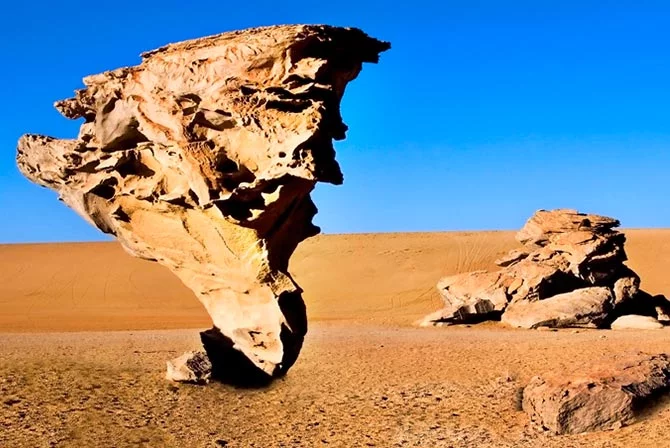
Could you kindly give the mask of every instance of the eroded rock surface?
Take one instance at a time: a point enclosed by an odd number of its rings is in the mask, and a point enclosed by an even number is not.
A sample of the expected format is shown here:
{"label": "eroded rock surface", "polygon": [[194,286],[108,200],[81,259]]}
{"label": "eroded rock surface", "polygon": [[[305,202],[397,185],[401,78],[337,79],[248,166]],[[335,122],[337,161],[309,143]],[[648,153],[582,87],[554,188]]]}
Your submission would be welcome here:
{"label": "eroded rock surface", "polygon": [[437,286],[445,304],[445,308],[427,316],[420,322],[422,326],[467,323],[492,319],[501,320],[511,326],[524,328],[551,327],[606,327],[618,317],[627,314],[643,314],[656,317],[664,302],[640,291],[640,277],[624,264],[627,258],[624,248],[625,235],[615,229],[620,223],[612,218],[582,213],[572,210],[561,209],[551,211],[539,210],[516,235],[523,248],[511,251],[495,262],[501,269],[494,272],[479,271],[442,278]]}
{"label": "eroded rock surface", "polygon": [[524,390],[522,405],[533,421],[556,434],[572,434],[616,428],[633,422],[638,414],[645,409],[652,399],[668,391],[670,387],[670,361],[665,354],[651,355],[638,353],[624,355],[585,366],[566,372],[556,372],[540,377],[535,377]]}
{"label": "eroded rock surface", "polygon": [[205,384],[209,382],[212,372],[212,365],[206,353],[201,351],[191,351],[167,362],[167,367],[166,378],[176,382],[183,382],[201,384]]}
{"label": "eroded rock surface", "polygon": [[550,298],[534,301],[520,300],[509,305],[502,317],[502,322],[514,327],[528,329],[542,327],[560,328],[572,327],[596,328],[605,320],[613,305],[613,298],[611,290],[605,287],[581,288],[571,292],[556,295]]}
{"label": "eroded rock surface", "polygon": [[320,232],[311,222],[317,210],[309,195],[317,182],[342,183],[343,177],[334,155],[333,140],[344,139],[346,128],[338,108],[347,83],[357,76],[364,62],[375,62],[389,44],[369,37],[360,30],[319,26],[279,26],[238,31],[169,45],[143,54],[141,64],[87,77],[74,98],[56,102],[56,108],[69,119],[84,119],[77,139],[64,140],[38,135],[25,135],[19,141],[17,162],[21,171],[30,180],[57,191],[62,200],[100,230],[116,236],[128,253],[166,266],[194,291],[209,313],[215,328],[222,334],[215,359],[245,359],[267,376],[284,373],[295,362],[308,326],[300,289],[287,271],[289,259],[299,242]]}

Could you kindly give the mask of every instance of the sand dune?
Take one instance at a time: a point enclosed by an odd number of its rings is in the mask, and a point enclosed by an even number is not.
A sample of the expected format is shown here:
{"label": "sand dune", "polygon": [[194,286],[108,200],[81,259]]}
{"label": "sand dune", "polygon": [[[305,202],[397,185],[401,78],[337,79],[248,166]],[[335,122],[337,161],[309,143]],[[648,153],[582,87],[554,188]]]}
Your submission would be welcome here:
{"label": "sand dune", "polygon": [[[171,273],[157,264],[136,259],[125,253],[117,243],[64,243],[58,244],[0,245],[0,331],[61,331],[198,328],[209,326],[209,318],[193,294]],[[333,235],[321,235],[303,242],[291,261],[291,271],[304,290],[310,321],[341,320],[408,325],[421,316],[441,307],[435,284],[442,275],[492,268],[494,259],[516,245],[513,232],[445,232],[441,233],[408,233]],[[627,230],[629,265],[641,275],[643,288],[652,293],[670,295],[670,230]]]}

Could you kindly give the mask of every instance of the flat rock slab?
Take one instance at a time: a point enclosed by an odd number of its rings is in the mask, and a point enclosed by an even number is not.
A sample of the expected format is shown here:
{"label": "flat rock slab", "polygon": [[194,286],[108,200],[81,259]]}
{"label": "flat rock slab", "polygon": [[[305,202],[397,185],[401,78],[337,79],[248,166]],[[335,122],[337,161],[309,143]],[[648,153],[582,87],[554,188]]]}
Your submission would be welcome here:
{"label": "flat rock slab", "polygon": [[670,387],[670,361],[667,355],[663,354],[652,355],[639,353],[621,356],[568,372],[553,372],[549,375],[533,378],[524,390],[522,405],[525,412],[536,422],[556,434],[572,434],[617,428],[632,423],[642,410],[649,405],[652,399],[668,391]]}

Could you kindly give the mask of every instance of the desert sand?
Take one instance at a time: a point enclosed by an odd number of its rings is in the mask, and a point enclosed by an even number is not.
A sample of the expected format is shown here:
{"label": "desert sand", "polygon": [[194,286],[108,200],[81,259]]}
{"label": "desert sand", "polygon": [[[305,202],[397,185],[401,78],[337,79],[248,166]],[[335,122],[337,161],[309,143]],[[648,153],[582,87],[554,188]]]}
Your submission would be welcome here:
{"label": "desert sand", "polygon": [[[519,408],[519,392],[532,376],[616,352],[631,351],[669,352],[670,330],[625,331],[591,330],[511,330],[489,323],[469,327],[417,328],[412,323],[441,305],[435,284],[444,275],[494,267],[493,260],[516,246],[513,232],[452,232],[440,233],[321,235],[304,241],[292,259],[290,269],[303,289],[311,325],[301,357],[288,375],[263,390],[245,390],[219,384],[206,386],[176,385],[163,380],[165,360],[200,345],[196,329],[210,327],[209,317],[192,293],[164,267],[128,256],[117,243],[1,245],[0,253],[0,447],[84,446],[219,447],[340,446],[511,447],[522,446],[569,447],[669,446],[670,407],[663,401],[639,423],[618,430],[575,436],[550,436],[529,425],[527,417]],[[643,289],[653,294],[670,294],[670,230],[626,230],[629,266],[641,275]]]}

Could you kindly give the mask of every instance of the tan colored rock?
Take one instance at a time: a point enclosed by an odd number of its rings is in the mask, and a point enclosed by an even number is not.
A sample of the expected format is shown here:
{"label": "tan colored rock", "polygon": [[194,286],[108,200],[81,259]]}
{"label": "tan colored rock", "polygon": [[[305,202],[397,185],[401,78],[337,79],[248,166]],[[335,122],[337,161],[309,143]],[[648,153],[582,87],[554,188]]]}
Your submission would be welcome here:
{"label": "tan colored rock", "polygon": [[167,362],[167,366],[166,379],[177,382],[185,382],[190,383],[205,384],[209,382],[212,372],[212,365],[206,353],[199,351],[193,351],[184,354]]}
{"label": "tan colored rock", "polygon": [[[554,210],[539,210],[530,218],[524,226],[517,234],[517,240],[523,244],[532,244],[540,246],[545,246],[550,243],[555,236],[560,235],[570,234],[576,231],[584,231],[588,233],[599,232],[608,232],[612,229],[620,225],[618,220],[611,218],[597,215],[580,213],[572,209],[558,209]],[[587,234],[586,240],[591,239]]]}
{"label": "tan colored rock", "polygon": [[480,319],[484,319],[495,313],[500,314],[507,304],[508,300],[505,290],[499,284],[501,277],[499,273],[490,273],[483,271],[477,271],[472,273],[457,275],[443,278],[438,284],[438,289],[445,303],[445,309],[424,318],[424,325],[430,322],[462,323]]}
{"label": "tan colored rock", "polygon": [[616,319],[611,325],[611,330],[640,329],[646,330],[651,329],[662,329],[664,326],[655,318],[650,316],[636,315],[625,315]]}
{"label": "tan colored rock", "polygon": [[631,275],[622,277],[615,281],[613,288],[613,291],[615,299],[615,305],[619,305],[624,303],[635,297],[638,294],[640,285],[640,279],[634,272],[630,271]]}
{"label": "tan colored rock", "polygon": [[[503,319],[518,327],[534,327],[540,325],[574,325],[594,327],[605,326],[622,314],[649,314],[649,302],[639,292],[640,279],[634,272],[625,266],[626,254],[624,249],[625,235],[614,229],[620,224],[617,220],[597,215],[579,213],[573,209],[541,210],[535,213],[518,233],[517,238],[524,246],[499,258],[495,263],[502,268],[494,272],[473,272],[445,278],[437,284],[445,304],[444,309],[431,314],[418,323],[422,325],[463,323],[474,320],[497,319],[503,312]],[[587,288],[603,287],[612,291],[595,299]],[[574,300],[579,296],[590,297],[594,301]],[[572,292],[571,301],[566,303],[564,295]],[[504,318],[514,304],[512,315]],[[541,311],[544,306],[558,307]],[[615,301],[608,303],[612,293]],[[527,303],[537,301],[541,304],[533,305]],[[547,301],[554,298],[563,300]]]}
{"label": "tan colored rock", "polygon": [[67,141],[39,135],[24,135],[19,142],[17,161],[21,172],[33,181],[58,192],[62,200],[100,230],[116,236],[126,250],[135,256],[159,262],[177,275],[198,296],[224,337],[219,348],[238,362],[237,352],[268,376],[282,374],[295,362],[307,328],[301,290],[288,273],[289,258],[300,241],[319,232],[311,221],[317,210],[309,195],[317,182],[342,183],[342,174],[335,158],[332,139],[344,139],[346,128],[338,108],[347,83],[357,76],[364,62],[374,62],[389,46],[356,29],[298,25],[249,29],[169,45],[143,54],[142,64],[87,77],[74,98],[57,102],[55,107],[69,119],[84,119],[77,139]]}
{"label": "tan colored rock", "polygon": [[557,295],[547,299],[535,301],[519,301],[509,305],[502,316],[502,322],[512,327],[528,329],[542,327],[564,328],[571,327],[597,328],[604,322],[613,305],[613,297],[609,288],[603,287],[592,287],[578,289],[571,292]]}
{"label": "tan colored rock", "polygon": [[639,353],[602,361],[565,372],[553,371],[549,374],[533,378],[523,393],[522,407],[531,419],[556,434],[573,434],[617,428],[632,423],[648,402],[657,396],[668,391],[670,387],[670,361],[666,354],[650,355]]}
{"label": "tan colored rock", "polygon": [[619,221],[612,218],[596,215],[579,213],[573,210],[560,209],[551,211],[541,210],[536,213],[517,234],[517,240],[526,245],[544,247],[554,253],[560,253],[568,263],[571,271],[574,275],[592,284],[597,284],[608,279],[615,274],[623,262],[627,259],[624,249],[625,235],[615,230],[619,225]]}
{"label": "tan colored rock", "polygon": [[508,254],[504,255],[495,261],[495,264],[501,267],[505,267],[510,266],[517,263],[522,260],[528,257],[530,253],[528,251],[515,249],[509,252]]}

